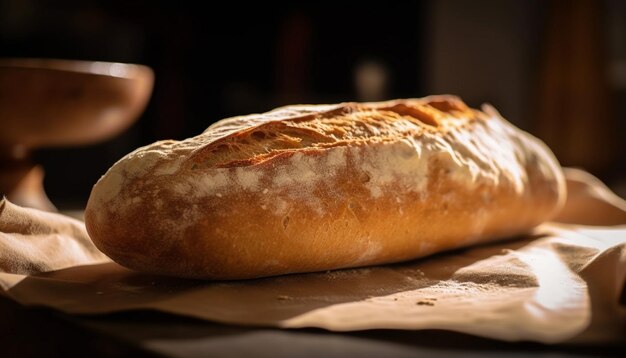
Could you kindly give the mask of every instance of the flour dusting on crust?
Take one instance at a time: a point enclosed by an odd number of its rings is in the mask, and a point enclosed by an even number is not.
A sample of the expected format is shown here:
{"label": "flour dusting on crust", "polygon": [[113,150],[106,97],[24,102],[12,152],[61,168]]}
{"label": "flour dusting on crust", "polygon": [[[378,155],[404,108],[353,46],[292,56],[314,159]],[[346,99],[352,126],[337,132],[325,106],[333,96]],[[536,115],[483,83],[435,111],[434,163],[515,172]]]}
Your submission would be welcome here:
{"label": "flour dusting on crust", "polygon": [[[134,151],[114,165],[97,185],[101,200],[108,201],[119,195],[128,182],[139,176],[144,176],[146,181],[165,176],[176,177],[171,186],[163,190],[172,190],[191,202],[224,195],[228,192],[262,192],[272,199],[260,204],[281,216],[289,209],[289,205],[307,205],[323,216],[323,207],[315,192],[320,186],[330,191],[338,173],[345,171],[350,161],[358,160],[358,167],[350,166],[362,180],[373,198],[380,198],[391,187],[399,184],[408,191],[421,192],[427,189],[429,177],[429,165],[434,159],[443,164],[451,179],[470,188],[486,181],[492,185],[510,185],[522,196],[527,179],[525,168],[528,160],[534,160],[545,153],[541,143],[529,135],[514,128],[489,106],[484,107],[484,112],[469,109],[448,98],[458,110],[439,111],[428,104],[443,100],[439,97],[429,97],[421,100],[412,100],[415,107],[427,107],[437,124],[435,128],[411,117],[411,113],[389,111],[398,101],[354,105],[350,104],[284,107],[264,114],[236,117],[218,122],[198,136],[182,141],[161,141]],[[262,126],[277,122],[288,123],[287,128],[314,129],[329,138],[335,138],[334,142],[313,143],[307,147],[277,150],[263,161],[230,167],[196,168],[197,164],[190,163],[199,149]],[[381,125],[356,126],[342,123],[345,138],[330,133],[329,124],[317,118],[342,108],[349,108],[338,114],[346,121],[364,111],[374,113],[379,109],[385,119],[391,115],[398,117]],[[119,211],[137,202],[130,196],[127,200],[115,200],[120,204]],[[554,160],[541,160],[542,166],[554,165]],[[556,172],[553,168],[541,168],[546,175]]]}

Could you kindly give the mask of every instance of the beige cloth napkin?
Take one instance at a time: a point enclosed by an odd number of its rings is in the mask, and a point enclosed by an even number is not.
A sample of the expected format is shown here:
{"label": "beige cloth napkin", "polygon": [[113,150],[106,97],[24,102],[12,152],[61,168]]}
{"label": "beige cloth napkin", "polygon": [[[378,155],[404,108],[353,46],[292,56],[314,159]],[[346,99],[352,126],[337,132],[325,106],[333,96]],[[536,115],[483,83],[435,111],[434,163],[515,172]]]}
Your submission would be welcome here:
{"label": "beige cloth napkin", "polygon": [[[316,327],[337,331],[372,329],[444,329],[509,341],[529,340],[548,343],[618,341],[626,336],[626,310],[620,299],[626,277],[626,224],[626,208],[626,204],[589,174],[575,170],[567,170],[570,199],[558,221],[604,226],[546,223],[528,235],[508,241],[451,252],[401,264],[241,281],[219,282],[193,281],[135,273],[109,261],[96,251],[86,235],[80,222],[62,216],[17,207],[5,201],[0,214],[0,246],[8,255],[0,254],[0,285],[7,296],[25,305],[41,305],[76,314],[97,314],[136,309],[151,309],[225,323],[270,326],[286,328]],[[603,211],[590,213],[586,208]]]}
{"label": "beige cloth napkin", "polygon": [[63,215],[20,207],[3,198],[0,202],[0,272],[26,275],[55,270],[83,264],[88,264],[111,261],[96,248],[90,239],[82,222]]}

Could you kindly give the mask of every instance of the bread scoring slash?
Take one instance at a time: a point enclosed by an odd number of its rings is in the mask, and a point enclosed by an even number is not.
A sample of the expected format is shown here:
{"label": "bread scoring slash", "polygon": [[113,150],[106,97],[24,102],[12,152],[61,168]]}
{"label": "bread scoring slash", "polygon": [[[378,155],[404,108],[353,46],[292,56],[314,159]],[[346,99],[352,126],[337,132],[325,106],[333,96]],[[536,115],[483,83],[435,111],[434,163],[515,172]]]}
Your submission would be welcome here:
{"label": "bread scoring slash", "polygon": [[373,103],[344,103],[333,105],[301,105],[282,107],[266,113],[230,118],[215,123],[200,135],[181,141],[161,141],[138,149],[118,161],[94,186],[85,213],[87,229],[97,247],[119,264],[139,271],[191,278],[212,279],[241,279],[388,263],[413,259],[445,250],[518,235],[551,218],[561,207],[565,198],[564,179],[558,163],[544,143],[508,123],[492,106],[484,105],[481,110],[471,109],[455,96],[434,96]]}

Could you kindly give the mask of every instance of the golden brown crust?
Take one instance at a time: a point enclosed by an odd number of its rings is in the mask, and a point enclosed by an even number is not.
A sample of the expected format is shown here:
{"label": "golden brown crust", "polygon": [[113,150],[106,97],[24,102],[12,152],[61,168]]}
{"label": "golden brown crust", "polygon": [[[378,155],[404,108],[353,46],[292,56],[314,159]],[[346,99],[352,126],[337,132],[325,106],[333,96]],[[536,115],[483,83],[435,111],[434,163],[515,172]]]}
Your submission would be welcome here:
{"label": "golden brown crust", "polygon": [[[481,112],[471,110],[461,101],[454,97],[449,97],[444,100],[437,97],[429,97],[419,100],[399,100],[376,103],[347,103],[323,107],[316,111],[311,111],[312,107],[307,105],[302,112],[296,105],[273,111],[279,119],[263,122],[227,135],[204,145],[193,153],[190,159],[197,165],[207,168],[252,165],[271,158],[284,151],[308,148],[325,148],[369,143],[378,141],[395,140],[399,137],[413,135],[421,131],[447,131],[449,122],[470,121],[481,116]],[[218,128],[226,123],[246,117],[236,117],[221,122],[209,129]],[[408,122],[413,125],[408,125],[398,122]]]}
{"label": "golden brown crust", "polygon": [[552,216],[564,200],[564,182],[558,164],[544,144],[507,123],[492,109],[472,110],[456,97],[435,96],[426,98],[373,103],[285,107],[265,114],[231,118],[214,124],[202,134],[182,142],[165,141],[141,148],[119,161],[94,187],[86,211],[86,226],[96,245],[118,263],[137,270],[185,277],[215,279],[237,279],[395,262],[419,257],[436,252],[522,233]]}

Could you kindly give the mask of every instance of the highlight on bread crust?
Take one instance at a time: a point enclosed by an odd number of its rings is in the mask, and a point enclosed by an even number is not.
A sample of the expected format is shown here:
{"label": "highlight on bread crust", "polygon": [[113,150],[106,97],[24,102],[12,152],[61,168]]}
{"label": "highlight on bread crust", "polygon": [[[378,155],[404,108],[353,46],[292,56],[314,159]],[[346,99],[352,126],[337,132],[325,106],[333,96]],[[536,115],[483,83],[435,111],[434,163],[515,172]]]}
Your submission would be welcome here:
{"label": "highlight on bread crust", "polygon": [[[386,140],[409,134],[417,129],[426,130],[430,127],[438,127],[444,122],[454,121],[457,115],[463,115],[469,120],[480,114],[472,112],[463,102],[456,100],[445,101],[432,99],[434,100],[419,104],[399,101],[380,104],[345,103],[325,112],[292,117],[286,120],[267,122],[215,141],[204,147],[201,153],[194,154],[203,158],[202,164],[206,167],[219,167],[238,166],[257,163],[262,160],[266,160],[284,151],[308,148],[325,148]],[[297,105],[284,110],[297,109]],[[412,125],[407,126],[405,121],[409,121]],[[280,108],[276,114],[281,113]]]}
{"label": "highlight on bread crust", "polygon": [[263,114],[235,117],[219,121],[198,136],[182,141],[162,141],[140,148],[121,159],[95,184],[86,209],[86,226],[96,245],[116,262],[136,270],[185,277],[212,279],[236,279],[387,263],[417,258],[436,252],[520,234],[553,216],[564,202],[564,180],[559,165],[547,147],[537,139],[509,124],[489,105],[480,110],[468,108],[461,100],[450,95],[372,103],[345,103],[333,105],[302,105],[283,107]]}

